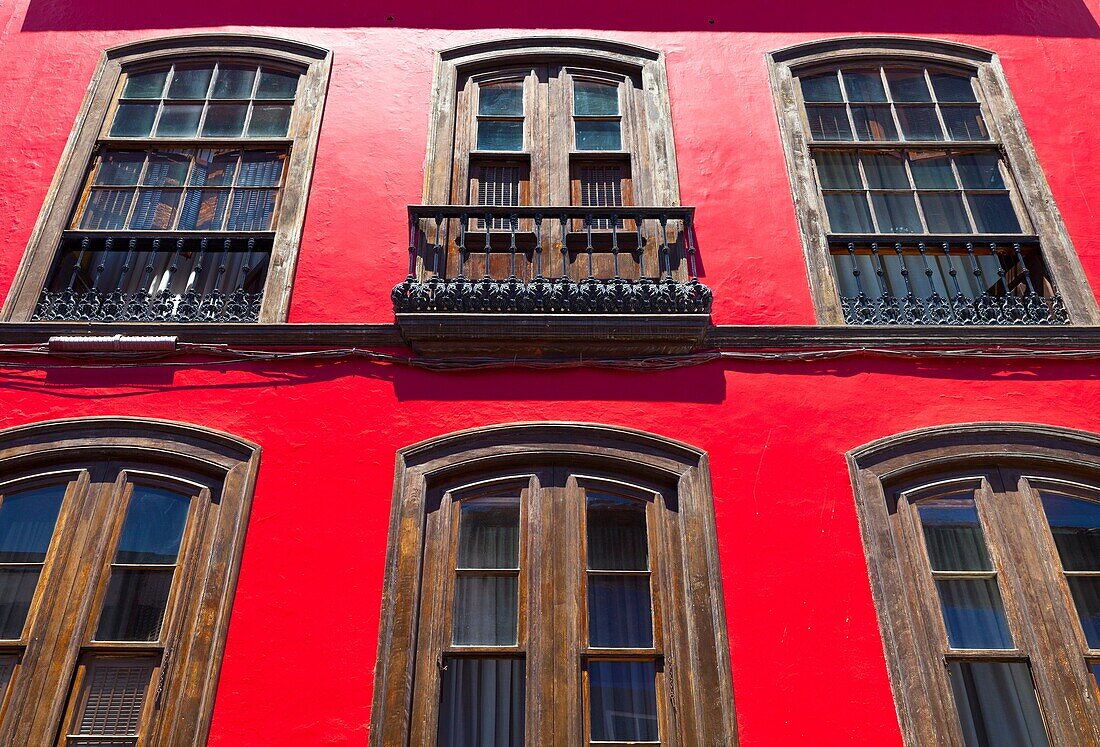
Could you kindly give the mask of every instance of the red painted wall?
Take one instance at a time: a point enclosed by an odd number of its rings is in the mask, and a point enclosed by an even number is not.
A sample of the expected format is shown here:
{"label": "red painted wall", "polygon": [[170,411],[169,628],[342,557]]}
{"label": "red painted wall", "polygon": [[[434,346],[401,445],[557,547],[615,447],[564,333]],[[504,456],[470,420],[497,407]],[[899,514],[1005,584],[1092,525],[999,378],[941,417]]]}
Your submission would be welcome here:
{"label": "red painted wall", "polygon": [[[367,732],[394,454],[402,446],[462,428],[518,420],[583,420],[635,427],[686,441],[710,452],[742,745],[900,744],[843,453],[868,441],[912,428],[973,420],[1026,420],[1100,431],[1094,412],[1100,391],[1095,363],[889,361],[863,358],[819,363],[716,363],[664,373],[521,371],[445,374],[360,362],[77,369],[21,369],[0,360],[0,427],[80,415],[146,415],[209,425],[260,443],[264,452],[213,724],[212,746],[364,744]],[[804,40],[851,33],[902,33],[958,40],[996,50],[1090,281],[1100,287],[1100,223],[1091,206],[1100,190],[1094,82],[1100,75],[1097,14],[1079,0],[933,0],[904,6],[868,0],[775,3],[483,2],[469,9],[453,3],[165,3],[25,0],[0,6],[0,288],[11,282],[101,49],[148,36],[220,28],[292,37],[330,48],[335,55],[291,309],[291,321],[391,322],[389,288],[405,274],[405,204],[419,201],[434,50],[475,40],[551,29],[612,37],[666,51],[683,203],[695,205],[706,281],[715,289],[715,323],[812,324],[812,309],[764,60],[764,52]]]}

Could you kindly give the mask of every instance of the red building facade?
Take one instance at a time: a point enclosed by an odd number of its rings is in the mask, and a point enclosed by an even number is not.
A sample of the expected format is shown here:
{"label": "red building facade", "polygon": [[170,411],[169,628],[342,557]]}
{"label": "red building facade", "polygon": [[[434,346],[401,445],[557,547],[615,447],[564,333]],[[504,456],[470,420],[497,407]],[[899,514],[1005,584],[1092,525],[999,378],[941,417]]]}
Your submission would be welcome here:
{"label": "red building facade", "polygon": [[[1020,690],[1012,744],[1097,744],[1099,725],[1088,564],[1042,533],[1062,499],[1076,502],[1070,527],[1089,527],[1100,431],[1095,416],[1099,262],[1091,157],[1099,148],[1090,84],[1098,71],[1096,10],[1081,2],[929,3],[908,10],[866,3],[740,9],[707,5],[296,7],[157,6],[27,1],[0,8],[1,275],[12,286],[0,325],[5,481],[74,474],[49,553],[20,637],[0,642],[0,660],[11,661],[1,737],[11,744],[94,744],[82,720],[98,662],[143,655],[135,729],[102,744],[282,745],[435,743],[418,718],[441,719],[437,707],[418,703],[432,610],[453,610],[440,557],[460,530],[431,515],[478,481],[523,478],[522,493],[521,654],[559,674],[526,673],[527,683],[559,682],[562,689],[525,697],[528,743],[807,744],[998,744],[958,725],[966,662],[1023,664],[1004,680]],[[648,515],[659,643],[605,647],[582,641],[588,567],[566,557],[582,532],[579,507],[533,521],[533,505],[566,506],[589,479],[641,485],[657,498]],[[398,284],[482,274],[485,224],[456,194],[513,166],[517,196],[484,207],[547,207],[547,212],[492,211],[492,271],[504,295],[513,257],[530,279],[537,255],[553,278],[562,228],[579,289],[595,231],[594,274],[609,279],[612,238],[623,243],[623,277],[671,278],[682,300],[628,309],[449,307]],[[238,159],[234,196],[278,190],[276,224],[234,226],[236,196],[195,203],[222,223],[184,226],[187,196],[161,200],[139,226],[140,196],[120,223],[87,224],[97,191],[142,190],[152,182],[91,182],[116,151],[154,156],[192,151],[184,180],[195,174],[207,124],[236,105],[244,123],[207,139]],[[264,298],[242,315],[185,321],[178,304],[158,321],[42,317],[40,290],[123,270],[172,281],[194,272],[200,236],[240,243],[207,261]],[[97,499],[127,474],[174,475],[199,498],[168,562],[122,560],[122,503]],[[101,630],[110,573],[144,563],[175,568],[166,627],[132,651]],[[618,657],[655,667],[658,735],[593,725],[593,663]],[[1004,620],[1008,642],[960,644],[935,600],[953,580],[999,584],[999,598],[958,602]],[[932,484],[955,525],[979,520],[987,555],[940,566],[934,546],[912,541],[936,521],[919,503]],[[1041,303],[1042,314],[977,325],[927,303],[938,287],[949,304],[967,271],[996,303]],[[205,63],[257,68],[249,93],[219,95],[215,76],[201,95],[173,98],[171,82]],[[930,265],[918,319],[847,319],[843,297],[904,297]],[[523,92],[520,110],[476,108],[461,86],[505,82]],[[616,171],[617,197],[584,197],[588,162]],[[110,134],[128,107],[160,107],[143,134]],[[159,93],[127,97],[128,79],[175,64]],[[187,105],[203,110],[192,134],[155,129]],[[286,166],[283,181],[263,182],[247,154],[264,152]],[[595,96],[581,108],[578,84],[617,86],[617,109]],[[878,157],[904,161],[904,187],[869,165]],[[885,195],[917,193],[913,229]],[[441,641],[433,694],[460,658]],[[595,139],[619,126],[617,147],[577,147],[588,123]],[[806,80],[831,69],[839,93],[813,96]],[[920,70],[927,94],[904,94],[896,73]],[[841,111],[852,131],[830,138],[821,110]],[[869,93],[843,75],[871,70],[883,84]],[[825,196],[848,194],[871,207],[845,213]],[[920,136],[917,111],[933,112],[940,134]],[[974,99],[950,90],[947,74],[975,82]],[[966,169],[986,163],[999,175],[969,183]],[[267,69],[301,74],[288,94]],[[938,177],[921,173],[930,159],[952,164]],[[859,166],[822,175],[833,156]],[[506,141],[518,116],[524,144]],[[985,131],[952,129],[968,117]]]}

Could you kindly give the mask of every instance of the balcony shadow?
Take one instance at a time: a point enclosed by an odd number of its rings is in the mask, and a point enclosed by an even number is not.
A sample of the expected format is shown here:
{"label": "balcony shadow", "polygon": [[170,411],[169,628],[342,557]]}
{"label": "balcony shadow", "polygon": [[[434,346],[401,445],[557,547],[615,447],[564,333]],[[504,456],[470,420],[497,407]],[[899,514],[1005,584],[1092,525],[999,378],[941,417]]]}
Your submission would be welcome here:
{"label": "balcony shadow", "polygon": [[253,0],[231,3],[214,0],[197,0],[184,4],[156,2],[124,3],[101,0],[31,0],[22,31],[65,31],[196,28],[240,25],[309,28],[373,28],[390,26],[417,29],[548,29],[581,28],[599,31],[675,31],[851,33],[854,26],[866,33],[1020,35],[1058,37],[1098,37],[1100,29],[1083,0],[974,0],[964,3],[953,0],[934,0],[908,4],[886,3],[879,0],[847,0],[841,12],[834,3],[806,0],[796,3],[732,3],[727,0],[686,0],[676,3],[643,3],[632,0],[609,0],[572,11],[561,4],[491,0],[474,4],[433,1],[420,3],[340,0],[322,3],[284,3]]}

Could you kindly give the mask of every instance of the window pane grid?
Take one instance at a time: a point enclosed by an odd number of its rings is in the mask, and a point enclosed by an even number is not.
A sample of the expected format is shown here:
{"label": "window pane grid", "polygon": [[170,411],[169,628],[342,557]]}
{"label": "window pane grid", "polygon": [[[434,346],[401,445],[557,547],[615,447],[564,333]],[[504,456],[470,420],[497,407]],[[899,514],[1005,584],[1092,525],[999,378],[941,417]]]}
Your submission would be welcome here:
{"label": "window pane grid", "polygon": [[521,566],[520,501],[516,496],[474,498],[460,504],[458,526],[458,544],[455,562],[451,646],[512,647],[519,645],[519,625]]}
{"label": "window pane grid", "polygon": [[[285,170],[286,151],[187,149],[175,151],[106,151],[98,156],[91,175],[88,197],[72,223],[73,230],[242,231],[271,231],[275,223],[276,210]],[[112,161],[143,154],[145,160],[137,174],[118,173]],[[173,169],[165,164],[173,159],[183,168]],[[210,178],[220,170],[221,177]]]}
{"label": "window pane grid", "polygon": [[[969,235],[996,234],[1022,234],[1022,228],[1000,168],[1000,158],[996,151],[918,151],[909,150],[842,150],[814,151],[814,164],[832,234]],[[973,174],[973,161],[986,161],[985,170],[992,175],[977,183]],[[968,169],[961,168],[959,161],[967,161]],[[865,201],[866,207],[856,207]]]}
{"label": "window pane grid", "polygon": [[[173,65],[166,70],[131,73],[119,99],[108,137],[137,138],[210,138],[287,137],[299,75],[260,65],[209,63]],[[179,71],[200,71],[209,73],[208,82],[202,91],[192,88],[173,94]],[[219,84],[241,72],[251,75],[251,82],[247,86],[228,89],[231,95],[220,95]],[[163,83],[156,89],[145,89],[138,81],[157,77],[164,73]],[[257,112],[263,115],[258,121]]]}
{"label": "window pane grid", "polygon": [[[800,76],[807,120],[812,141],[872,141],[925,142],[931,141],[980,142],[991,140],[970,75],[943,71],[933,72],[929,69],[886,65],[870,68],[863,66],[847,66],[825,74]],[[952,85],[938,85],[937,81],[952,81]]]}

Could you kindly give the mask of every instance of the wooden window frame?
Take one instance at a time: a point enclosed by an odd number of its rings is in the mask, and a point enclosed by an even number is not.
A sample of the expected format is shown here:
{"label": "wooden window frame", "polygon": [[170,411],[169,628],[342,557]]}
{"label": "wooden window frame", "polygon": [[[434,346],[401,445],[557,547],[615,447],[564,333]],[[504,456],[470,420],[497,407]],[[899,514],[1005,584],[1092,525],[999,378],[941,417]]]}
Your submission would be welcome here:
{"label": "wooden window frame", "polygon": [[106,118],[113,109],[121,77],[126,70],[152,65],[215,58],[223,61],[268,62],[302,71],[303,79],[295,102],[291,133],[280,141],[291,149],[280,196],[279,219],[274,235],[259,320],[260,324],[286,321],[332,57],[328,50],[299,42],[255,35],[231,34],[200,34],[154,38],[108,49],[102,55],[48,191],[22,261],[0,315],[3,321],[25,322],[31,319],[40,294],[47,281],[64,233],[84,190],[86,179]]}
{"label": "wooden window frame", "polygon": [[[147,656],[152,666],[138,745],[195,746],[206,744],[259,459],[260,447],[232,436],[196,426],[150,419],[93,417],[44,422],[0,431],[0,474],[5,475],[4,486],[62,478],[69,484],[21,641],[1,644],[20,658],[6,692],[0,695],[0,742],[7,744],[65,744],[65,734],[79,710],[78,686],[89,661],[122,655]],[[162,486],[193,497],[159,641],[94,641],[114,550],[134,484]],[[69,594],[52,586],[60,578],[82,580]],[[114,475],[110,482],[93,481],[95,474]]]}
{"label": "wooden window frame", "polygon": [[[1100,311],[1044,175],[996,54],[976,47],[934,39],[893,36],[838,37],[799,44],[770,53],[767,58],[774,101],[817,320],[820,325],[845,325],[826,234],[826,222],[816,178],[796,79],[799,72],[825,66],[859,62],[871,64],[894,63],[940,66],[964,70],[975,75],[982,92],[979,102],[991,132],[996,134],[1005,163],[1015,185],[1015,203],[1023,222],[1029,222],[1039,242],[1046,269],[1066,306],[1071,324],[1100,325]],[[921,234],[899,234],[899,239],[920,240]],[[940,145],[949,149],[953,142],[944,140]],[[853,150],[860,147],[859,140],[851,143]]]}
{"label": "wooden window frame", "polygon": [[[533,505],[548,505],[575,535],[584,527],[584,511],[569,505],[580,484],[619,485],[623,490],[664,491],[663,519],[652,522],[657,503],[649,505],[651,547],[661,548],[650,569],[654,586],[654,649],[645,656],[661,656],[666,688],[658,696],[659,716],[672,724],[661,736],[663,745],[737,744],[733,693],[707,455],[689,446],[639,431],[585,423],[522,423],[491,426],[444,436],[400,450],[397,457],[372,711],[371,745],[435,744],[434,714],[425,727],[414,711],[415,696],[439,685],[439,670],[428,659],[443,650],[441,616],[422,607],[422,585],[446,572],[426,566],[426,544],[432,537],[429,515],[445,506],[450,490],[498,479],[532,485],[548,470],[568,468],[573,489],[565,483],[548,499]],[[528,661],[527,739],[572,745],[581,741],[586,717],[580,689],[581,660],[589,649],[581,637],[585,628],[580,601],[564,601],[550,609],[531,608],[538,600],[528,600],[526,616],[546,627],[547,616],[555,617],[549,636],[564,635],[571,640],[560,644],[570,655]],[[565,541],[550,548],[550,559],[530,566],[533,588],[573,589],[587,567],[579,551],[574,555]],[[535,681],[576,682],[576,694],[553,699],[533,689]],[[542,517],[533,517],[521,540],[528,553]],[[622,658],[635,650],[593,649],[593,658]],[[551,736],[534,732],[540,725],[564,730]],[[675,496],[676,510],[667,509],[667,495]],[[527,624],[527,645],[536,626]],[[667,701],[673,707],[662,714],[660,704]]]}
{"label": "wooden window frame", "polygon": [[[847,453],[862,538],[900,727],[906,746],[934,744],[962,747],[963,739],[946,668],[946,661],[1000,659],[1029,662],[1051,744],[1084,745],[1100,742],[1100,713],[1095,704],[1100,693],[1084,662],[1098,658],[1084,641],[1045,515],[1033,491],[1050,484],[1100,484],[1100,435],[1069,429],[1025,423],[972,423],[916,430],[873,442]],[[946,648],[944,625],[910,498],[932,487],[942,492],[948,482],[974,490],[1015,648],[992,651]],[[1007,475],[1002,485],[991,485],[986,476],[997,472]],[[1027,611],[1047,607],[1056,611],[1041,619]],[[1071,611],[1065,620],[1056,612],[1061,608]]]}

